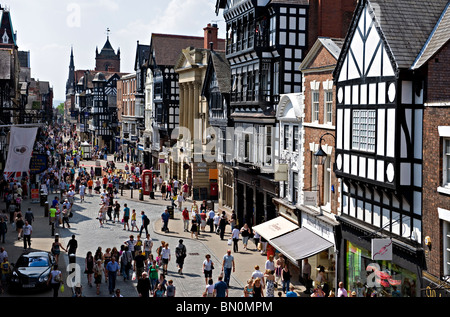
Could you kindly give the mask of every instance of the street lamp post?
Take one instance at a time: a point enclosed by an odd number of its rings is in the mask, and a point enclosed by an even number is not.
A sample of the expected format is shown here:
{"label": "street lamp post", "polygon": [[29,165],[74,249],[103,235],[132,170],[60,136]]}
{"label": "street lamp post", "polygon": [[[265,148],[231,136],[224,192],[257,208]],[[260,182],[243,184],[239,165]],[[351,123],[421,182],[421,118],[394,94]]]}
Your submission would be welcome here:
{"label": "street lamp post", "polygon": [[314,152],[314,158],[317,166],[318,165],[324,165],[326,161],[327,157],[327,155],[323,149],[322,148],[322,142],[324,137],[327,136],[332,136],[335,140],[335,136],[333,134],[329,133],[324,133],[326,134],[322,135],[319,141],[319,148],[315,154]]}
{"label": "street lamp post", "polygon": [[[314,158],[316,165],[324,166],[327,159],[327,154],[322,148],[322,142],[325,136],[331,136],[336,140],[334,135],[330,133],[325,133],[320,137],[318,150],[314,153]],[[319,174],[317,171],[317,183],[319,188],[318,207],[320,208],[322,202],[320,190],[321,185],[319,185]]]}

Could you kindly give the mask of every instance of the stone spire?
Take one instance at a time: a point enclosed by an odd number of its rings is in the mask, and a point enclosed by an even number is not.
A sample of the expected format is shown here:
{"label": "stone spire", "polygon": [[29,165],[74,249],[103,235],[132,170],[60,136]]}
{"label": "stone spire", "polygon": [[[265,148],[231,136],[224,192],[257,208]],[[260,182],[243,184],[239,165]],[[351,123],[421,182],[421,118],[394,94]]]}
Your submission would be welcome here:
{"label": "stone spire", "polygon": [[75,67],[74,62],[73,47],[71,47],[71,51],[69,68],[69,72],[68,79],[66,85],[66,95],[69,94],[73,94],[75,91],[75,84],[76,86],[75,79]]}

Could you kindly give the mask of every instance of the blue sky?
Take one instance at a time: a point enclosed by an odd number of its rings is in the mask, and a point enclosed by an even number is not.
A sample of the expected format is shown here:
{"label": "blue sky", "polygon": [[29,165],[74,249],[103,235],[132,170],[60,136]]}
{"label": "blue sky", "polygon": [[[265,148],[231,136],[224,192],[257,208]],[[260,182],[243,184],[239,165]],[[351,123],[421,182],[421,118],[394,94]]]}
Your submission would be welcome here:
{"label": "blue sky", "polygon": [[199,36],[203,36],[203,28],[209,23],[217,23],[219,27],[219,36],[223,38],[225,33],[225,25],[221,11],[217,17],[215,11],[215,0],[135,0],[128,1],[121,0],[7,0],[0,3],[11,10],[13,26],[17,34],[17,39],[19,50],[30,51],[32,77],[44,81],[49,81],[54,88],[54,100],[65,100],[65,86],[68,74],[70,50],[73,45],[76,69],[95,69],[95,50],[97,46],[100,51],[106,40],[106,28],[110,29],[110,42],[116,51],[120,46],[121,54],[121,72],[133,72],[136,43],[139,39],[140,44],[150,44],[151,33],[160,33]]}

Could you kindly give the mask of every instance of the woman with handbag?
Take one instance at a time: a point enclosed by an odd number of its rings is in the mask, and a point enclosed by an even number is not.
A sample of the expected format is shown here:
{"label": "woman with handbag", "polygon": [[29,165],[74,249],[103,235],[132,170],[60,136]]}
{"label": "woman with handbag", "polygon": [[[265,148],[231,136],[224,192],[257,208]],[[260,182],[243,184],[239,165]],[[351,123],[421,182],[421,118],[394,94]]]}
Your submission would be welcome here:
{"label": "woman with handbag", "polygon": [[104,269],[103,270],[102,260],[98,259],[93,269],[94,275],[94,281],[96,285],[96,294],[99,295],[100,293],[100,286],[102,282],[102,276]]}
{"label": "woman with handbag", "polygon": [[247,248],[248,240],[249,240],[251,233],[251,231],[247,224],[244,224],[240,231],[242,237],[242,241],[244,246],[245,251]]}
{"label": "woman with handbag", "polygon": [[202,269],[205,277],[205,281],[207,285],[209,281],[210,280],[212,279],[212,271],[214,268],[214,264],[211,259],[211,257],[208,253],[206,256],[205,254],[205,259],[202,265]]}
{"label": "woman with handbag", "polygon": [[48,286],[50,283],[50,285],[53,290],[53,297],[58,297],[58,293],[63,283],[62,273],[59,269],[58,271],[58,266],[56,263],[53,267],[52,271],[51,271],[48,279],[47,282]]}

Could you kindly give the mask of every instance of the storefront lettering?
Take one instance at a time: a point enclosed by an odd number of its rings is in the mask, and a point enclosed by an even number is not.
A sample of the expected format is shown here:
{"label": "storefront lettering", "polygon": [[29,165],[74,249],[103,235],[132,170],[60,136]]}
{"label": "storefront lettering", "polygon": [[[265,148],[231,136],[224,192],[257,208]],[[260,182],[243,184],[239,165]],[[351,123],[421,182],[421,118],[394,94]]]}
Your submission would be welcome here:
{"label": "storefront lettering", "polygon": [[332,237],[332,230],[325,224],[317,219],[317,218],[306,215],[306,223],[303,225],[315,232],[319,233],[322,237],[327,238],[329,241]]}

